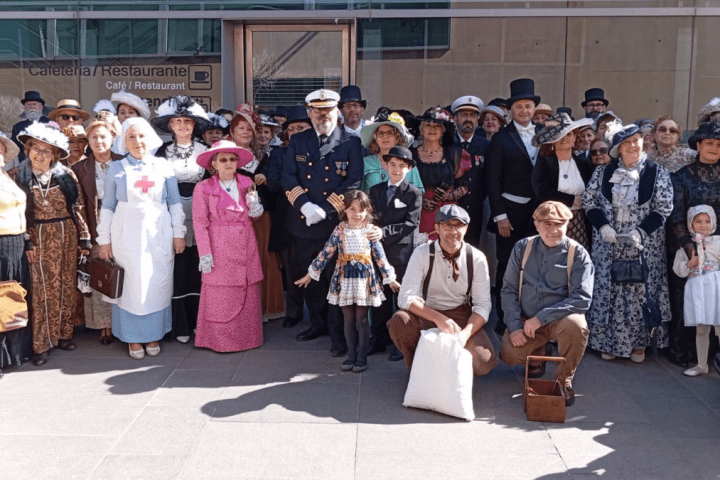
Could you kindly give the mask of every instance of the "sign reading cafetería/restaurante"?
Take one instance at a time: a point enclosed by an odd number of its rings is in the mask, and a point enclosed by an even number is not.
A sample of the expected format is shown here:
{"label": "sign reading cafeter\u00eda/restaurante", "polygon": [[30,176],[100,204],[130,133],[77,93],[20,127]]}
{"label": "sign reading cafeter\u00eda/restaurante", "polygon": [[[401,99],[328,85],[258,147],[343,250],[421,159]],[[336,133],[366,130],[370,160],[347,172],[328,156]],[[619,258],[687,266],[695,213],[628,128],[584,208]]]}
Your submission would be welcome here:
{"label": "sign reading cafeter\u00eda/restaurante", "polygon": [[78,98],[85,109],[89,111],[99,99],[109,99],[112,93],[123,89],[139,96],[145,100],[152,110],[159,105],[171,95],[182,94],[192,97],[208,111],[214,111],[221,107],[220,63],[209,62],[202,64],[143,65],[116,65],[64,66],[49,64],[19,68],[9,68],[0,70],[0,83],[7,86],[6,92],[22,98],[23,92],[29,90],[39,91],[49,106],[54,106],[58,100],[65,98]]}

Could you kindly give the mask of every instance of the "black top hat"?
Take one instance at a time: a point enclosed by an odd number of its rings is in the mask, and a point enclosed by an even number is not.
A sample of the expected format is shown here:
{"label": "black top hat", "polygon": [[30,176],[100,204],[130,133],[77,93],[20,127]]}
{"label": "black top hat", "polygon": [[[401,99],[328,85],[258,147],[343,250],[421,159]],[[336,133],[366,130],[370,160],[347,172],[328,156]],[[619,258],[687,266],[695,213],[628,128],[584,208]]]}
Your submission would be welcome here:
{"label": "black top hat", "polygon": [[506,99],[500,98],[495,98],[489,102],[487,106],[495,106],[507,108],[507,104]]}
{"label": "black top hat", "polygon": [[24,95],[24,97],[21,101],[21,102],[24,106],[26,102],[31,101],[35,101],[39,102],[44,106],[46,101],[42,99],[40,93],[36,91],[26,91]]}
{"label": "black top hat", "polygon": [[389,153],[382,156],[383,160],[386,162],[390,161],[390,159],[395,158],[401,159],[412,167],[415,167],[417,161],[414,159],[410,150],[402,146],[393,146],[389,151]]}
{"label": "black top hat", "polygon": [[286,130],[288,126],[292,123],[303,122],[307,123],[312,126],[311,120],[309,119],[306,108],[303,106],[293,106],[285,108],[285,114],[287,119],[282,125],[282,129]]}
{"label": "black top hat", "polygon": [[362,99],[361,91],[359,87],[355,85],[349,85],[342,88],[340,92],[340,99],[338,103],[338,107],[341,108],[345,102],[357,102],[361,104],[365,109],[367,106],[367,101]]}
{"label": "black top hat", "polygon": [[516,79],[510,83],[511,97],[507,99],[507,109],[511,108],[512,104],[517,101],[527,99],[532,100],[536,106],[540,103],[541,97],[534,94],[534,80],[525,78],[521,79]]}
{"label": "black top hat", "polygon": [[601,101],[605,106],[609,106],[609,101],[604,98],[604,90],[600,88],[592,88],[585,91],[585,100],[580,104],[584,108],[589,102],[594,101]]}
{"label": "black top hat", "polygon": [[557,114],[563,113],[567,114],[570,119],[574,121],[575,120],[572,116],[572,110],[570,107],[566,107],[564,106],[562,107],[558,107],[556,111]]}

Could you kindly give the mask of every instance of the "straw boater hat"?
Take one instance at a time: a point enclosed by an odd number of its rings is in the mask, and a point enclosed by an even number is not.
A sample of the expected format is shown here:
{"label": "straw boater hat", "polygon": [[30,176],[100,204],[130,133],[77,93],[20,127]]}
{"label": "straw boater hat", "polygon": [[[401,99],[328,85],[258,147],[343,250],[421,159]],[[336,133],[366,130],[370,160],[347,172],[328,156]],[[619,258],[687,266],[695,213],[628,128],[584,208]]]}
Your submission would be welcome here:
{"label": "straw boater hat", "polygon": [[236,146],[234,142],[226,140],[221,140],[214,143],[210,149],[198,155],[196,161],[198,165],[205,169],[210,171],[213,170],[212,164],[212,160],[215,155],[219,153],[232,153],[236,155],[238,159],[237,168],[241,168],[249,163],[253,160],[254,156],[252,152],[244,148]]}
{"label": "straw boater hat", "polygon": [[18,146],[3,133],[0,132],[0,141],[5,147],[4,161],[6,164],[11,162],[19,155],[20,151]]}
{"label": "straw boater hat", "polygon": [[404,147],[409,147],[414,142],[414,137],[410,134],[405,126],[405,121],[397,112],[391,112],[387,107],[380,107],[374,118],[361,129],[361,137],[362,143],[365,148],[370,148],[374,138],[375,131],[382,125],[388,125],[393,127],[398,130],[403,141]]}
{"label": "straw boater hat", "polygon": [[543,128],[533,137],[532,142],[533,146],[539,147],[543,144],[550,144],[558,141],[574,130],[594,123],[592,119],[585,118],[575,121],[571,120],[570,116],[565,113],[555,113],[546,120]]}
{"label": "straw boater hat", "polygon": [[66,159],[69,155],[69,144],[67,136],[53,123],[42,123],[35,121],[18,134],[17,138],[20,143],[25,144],[28,140],[32,138],[53,146],[61,150],[61,159]]}
{"label": "straw boater hat", "polygon": [[131,107],[137,111],[139,115],[148,120],[151,113],[146,103],[138,96],[121,89],[119,92],[116,92],[111,95],[111,100],[114,104],[116,108],[119,108],[121,104],[125,104]]}
{"label": "straw boater hat", "polygon": [[183,95],[176,95],[171,97],[160,105],[156,111],[157,116],[151,120],[151,124],[157,129],[166,133],[172,133],[169,127],[170,120],[174,118],[188,118],[195,121],[194,133],[195,137],[211,123],[204,109],[190,97]]}
{"label": "straw boater hat", "polygon": [[688,142],[689,147],[694,150],[697,150],[697,144],[703,140],[708,139],[715,139],[720,140],[720,124],[713,122],[709,122],[707,123],[702,123],[699,127],[689,139]]}
{"label": "straw boater hat", "polygon": [[714,121],[720,121],[720,97],[715,97],[707,104],[703,106],[700,110],[698,114],[698,125],[709,122]]}
{"label": "straw boater hat", "polygon": [[56,109],[52,111],[48,114],[48,119],[55,121],[57,116],[65,114],[72,115],[79,115],[82,119],[82,121],[86,121],[90,116],[88,112],[83,111],[81,105],[77,100],[71,99],[63,99],[58,102]]}
{"label": "straw boater hat", "polygon": [[552,109],[549,105],[542,103],[538,105],[537,106],[534,113],[537,114],[542,114],[553,115],[553,112],[554,113]]}

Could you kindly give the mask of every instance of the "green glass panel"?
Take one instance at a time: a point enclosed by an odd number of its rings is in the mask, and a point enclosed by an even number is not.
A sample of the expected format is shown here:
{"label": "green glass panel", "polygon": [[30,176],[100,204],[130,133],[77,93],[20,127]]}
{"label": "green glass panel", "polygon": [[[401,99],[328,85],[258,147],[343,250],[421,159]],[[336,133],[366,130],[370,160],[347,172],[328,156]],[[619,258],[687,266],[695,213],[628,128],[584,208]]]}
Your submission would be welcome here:
{"label": "green glass panel", "polygon": [[167,40],[167,48],[169,52],[195,52],[198,48],[198,32],[199,24],[198,20],[180,20],[168,19]]}
{"label": "green glass panel", "polygon": [[87,54],[101,56],[158,54],[158,20],[87,20]]}
{"label": "green glass panel", "polygon": [[218,19],[211,20],[203,20],[203,53],[221,53],[221,46],[222,22]]}
{"label": "green glass panel", "polygon": [[79,29],[79,22],[75,20],[57,20],[56,24],[57,46],[56,56],[75,56],[79,55],[80,46]]}
{"label": "green glass panel", "polygon": [[44,56],[44,50],[47,28],[47,20],[0,20],[0,56],[7,58],[36,58]]}
{"label": "green glass panel", "polygon": [[398,49],[436,47],[449,47],[450,33],[450,19],[436,18],[429,19],[384,19],[362,20],[358,21],[358,36],[357,40],[358,48],[365,49]]}

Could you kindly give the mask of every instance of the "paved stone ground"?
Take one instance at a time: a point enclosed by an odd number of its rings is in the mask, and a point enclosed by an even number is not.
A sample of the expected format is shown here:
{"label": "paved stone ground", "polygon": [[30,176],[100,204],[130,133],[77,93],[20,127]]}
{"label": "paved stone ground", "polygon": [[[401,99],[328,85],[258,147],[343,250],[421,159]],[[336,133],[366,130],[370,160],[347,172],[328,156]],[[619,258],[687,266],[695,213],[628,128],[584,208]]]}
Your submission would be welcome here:
{"label": "paved stone ground", "polygon": [[464,422],[432,412],[401,407],[408,376],[403,362],[391,363],[383,356],[370,357],[370,368],[362,374],[340,372],[340,360],[330,357],[328,337],[301,344],[293,338],[307,323],[286,331],[276,322],[266,324],[265,346],[250,352],[222,355],[175,342],[163,342],[161,356],[137,361],[128,357],[125,344],[100,345],[94,332],[78,332],[76,352],[53,352],[47,365],[39,368],[29,364],[10,371],[0,383],[0,479],[233,479],[237,478],[380,479],[541,479],[598,477],[614,479],[720,479],[720,381],[715,374],[693,379],[684,377],[679,368],[651,357],[641,366],[622,359],[607,363],[588,351],[576,375],[577,405],[568,408],[565,424],[546,424],[526,421],[523,411],[521,367],[500,366],[474,383],[475,422]]}

